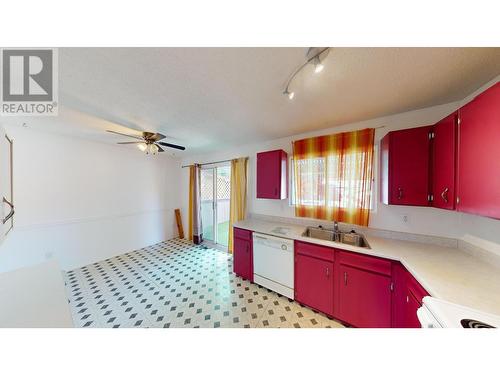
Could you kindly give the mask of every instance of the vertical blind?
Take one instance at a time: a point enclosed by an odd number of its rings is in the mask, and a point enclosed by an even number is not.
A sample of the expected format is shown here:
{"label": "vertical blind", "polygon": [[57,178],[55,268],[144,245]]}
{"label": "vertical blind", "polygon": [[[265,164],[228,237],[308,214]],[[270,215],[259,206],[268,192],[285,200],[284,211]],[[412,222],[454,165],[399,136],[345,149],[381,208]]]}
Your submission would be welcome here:
{"label": "vertical blind", "polygon": [[338,221],[347,223],[368,226],[372,192],[373,174],[374,128],[317,137],[300,140],[293,143],[294,192],[295,210],[296,216]]}

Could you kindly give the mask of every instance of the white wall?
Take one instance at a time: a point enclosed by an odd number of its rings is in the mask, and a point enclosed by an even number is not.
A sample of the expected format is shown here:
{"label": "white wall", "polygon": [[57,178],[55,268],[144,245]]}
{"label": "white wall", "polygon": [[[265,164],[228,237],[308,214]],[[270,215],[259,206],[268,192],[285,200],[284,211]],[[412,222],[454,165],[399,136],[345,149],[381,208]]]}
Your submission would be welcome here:
{"label": "white wall", "polygon": [[[183,160],[183,164],[211,162],[245,156],[249,156],[249,193],[248,212],[275,216],[294,217],[294,211],[287,200],[278,201],[272,200],[256,199],[255,158],[257,152],[276,149],[283,149],[291,155],[292,151],[292,141],[308,137],[366,128],[385,126],[376,130],[375,141],[377,145],[382,137],[391,130],[421,126],[433,124],[455,110],[475,96],[477,91],[462,101],[423,109],[341,126],[255,144],[245,144],[218,152],[188,157]],[[483,247],[487,246],[500,253],[500,221],[471,215],[425,207],[386,206],[379,202],[378,187],[379,182],[378,169],[378,155],[376,155],[375,188],[376,210],[371,214],[369,226],[373,228],[447,237],[465,239],[472,243]],[[183,191],[187,192],[188,176],[186,168],[182,176]],[[183,202],[184,212],[186,212],[188,196],[184,193]],[[499,77],[482,87],[478,92],[498,81]],[[407,222],[403,222],[403,216],[408,218]]]}
{"label": "white wall", "polygon": [[55,258],[63,269],[68,270],[177,236],[173,210],[179,205],[178,177],[180,173],[179,161],[162,155],[150,158],[132,147],[110,145],[42,132],[16,126],[6,126],[7,133],[14,139],[14,176],[15,228],[0,247],[0,271],[38,263],[46,259]]}

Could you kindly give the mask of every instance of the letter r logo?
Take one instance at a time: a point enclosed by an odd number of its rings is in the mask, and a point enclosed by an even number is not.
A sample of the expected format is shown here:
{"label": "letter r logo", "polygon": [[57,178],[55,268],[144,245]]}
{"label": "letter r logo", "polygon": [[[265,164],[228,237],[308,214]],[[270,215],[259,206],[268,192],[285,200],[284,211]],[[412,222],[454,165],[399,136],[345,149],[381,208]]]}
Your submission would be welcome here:
{"label": "letter r logo", "polygon": [[2,49],[3,82],[2,93],[4,102],[12,101],[17,102],[36,101],[40,102],[53,100],[53,50],[30,50]]}

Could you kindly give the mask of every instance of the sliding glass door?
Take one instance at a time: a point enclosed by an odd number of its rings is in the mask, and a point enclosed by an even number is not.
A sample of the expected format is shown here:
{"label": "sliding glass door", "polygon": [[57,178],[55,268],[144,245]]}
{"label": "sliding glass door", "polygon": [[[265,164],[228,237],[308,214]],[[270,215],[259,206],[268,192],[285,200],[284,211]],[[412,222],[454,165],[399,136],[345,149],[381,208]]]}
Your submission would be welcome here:
{"label": "sliding glass door", "polygon": [[230,165],[226,164],[202,168],[201,173],[201,209],[203,232],[203,239],[225,247],[228,247],[229,223],[230,182]]}
{"label": "sliding glass door", "polygon": [[209,169],[201,169],[201,213],[203,232],[203,240],[214,241],[214,233],[213,231],[215,215],[214,179],[214,169],[213,168]]}

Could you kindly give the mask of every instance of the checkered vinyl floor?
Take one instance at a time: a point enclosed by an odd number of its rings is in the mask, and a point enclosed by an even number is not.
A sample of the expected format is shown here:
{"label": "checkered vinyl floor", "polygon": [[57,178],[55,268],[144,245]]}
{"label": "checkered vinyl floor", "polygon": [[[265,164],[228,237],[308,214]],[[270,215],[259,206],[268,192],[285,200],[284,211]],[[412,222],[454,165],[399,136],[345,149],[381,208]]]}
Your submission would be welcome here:
{"label": "checkered vinyl floor", "polygon": [[323,328],[342,327],[341,324],[260,286],[241,279],[232,272],[232,256],[219,250],[194,245],[186,240],[173,239],[67,272],[64,276],[75,327],[85,327],[204,328],[234,327],[243,328],[259,327],[282,328]]}

